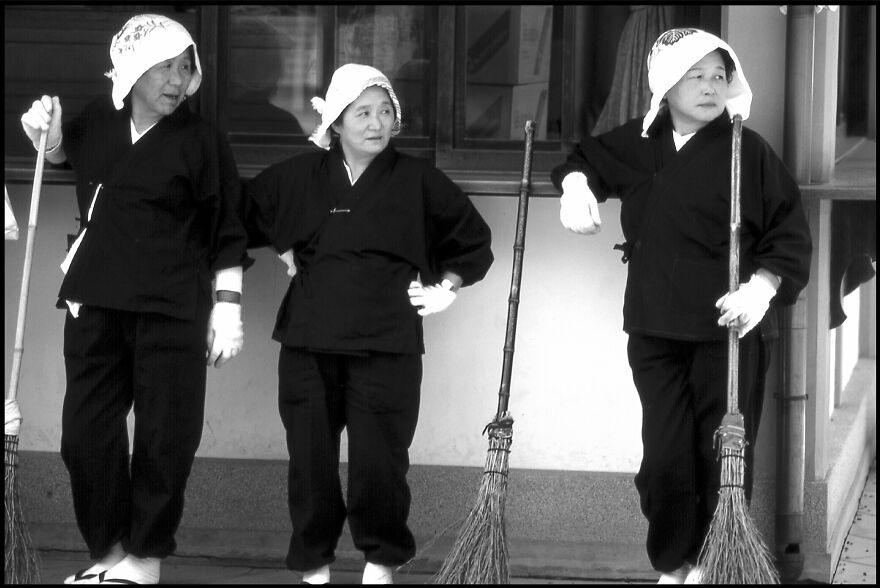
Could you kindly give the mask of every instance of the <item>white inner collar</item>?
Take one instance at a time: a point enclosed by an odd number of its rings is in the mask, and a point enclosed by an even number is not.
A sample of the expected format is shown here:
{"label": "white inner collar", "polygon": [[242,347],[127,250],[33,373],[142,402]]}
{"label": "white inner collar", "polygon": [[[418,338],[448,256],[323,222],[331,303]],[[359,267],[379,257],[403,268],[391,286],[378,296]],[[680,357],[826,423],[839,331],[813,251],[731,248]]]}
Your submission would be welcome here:
{"label": "white inner collar", "polygon": [[352,174],[351,169],[348,165],[346,161],[343,158],[343,164],[347,173],[348,177],[349,180],[351,185],[354,185],[356,181],[353,177]]}
{"label": "white inner collar", "polygon": [[136,143],[139,139],[145,135],[148,131],[154,127],[156,123],[154,123],[151,125],[141,133],[137,132],[133,119],[130,119],[130,130],[131,134],[132,144]]}
{"label": "white inner collar", "polygon": [[686,135],[681,135],[673,128],[672,132],[675,145],[677,151],[679,150],[695,135],[696,131]]}

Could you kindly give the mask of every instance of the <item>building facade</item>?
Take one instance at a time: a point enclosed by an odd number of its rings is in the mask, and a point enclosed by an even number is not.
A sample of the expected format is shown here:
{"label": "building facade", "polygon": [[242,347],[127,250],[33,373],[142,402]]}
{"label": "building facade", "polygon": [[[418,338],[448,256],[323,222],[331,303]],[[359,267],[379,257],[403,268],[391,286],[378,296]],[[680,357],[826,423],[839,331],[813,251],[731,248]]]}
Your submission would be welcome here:
{"label": "building facade", "polygon": [[[60,95],[66,116],[74,116],[91,97],[109,91],[109,39],[133,13],[162,12],[186,25],[198,43],[204,78],[193,107],[227,131],[243,179],[293,154],[315,149],[306,139],[317,121],[308,99],[323,94],[333,69],[346,62],[370,63],[387,74],[402,102],[403,126],[397,148],[432,160],[466,190],[492,229],[496,262],[484,281],[462,291],[451,310],[424,320],[426,350],[420,421],[411,453],[412,527],[422,548],[413,566],[436,570],[477,492],[488,440],[480,433],[494,415],[501,365],[522,153],[522,124],[531,117],[538,126],[510,405],[515,420],[506,520],[512,563],[519,571],[580,577],[654,578],[644,550],[645,525],[632,479],[641,459],[641,411],[626,359],[621,310],[626,271],[612,247],[622,239],[617,201],[603,205],[604,231],[591,239],[574,235],[559,226],[557,194],[548,177],[581,137],[645,112],[635,79],[656,32],[675,26],[696,26],[717,34],[736,48],[755,95],[749,125],[767,139],[801,184],[815,242],[811,281],[797,305],[782,317],[787,330],[771,372],[758,442],[752,514],[790,576],[830,581],[875,448],[875,211],[876,7],[852,6],[816,11],[815,6],[779,6],[479,5],[34,5],[6,6],[5,183],[24,236],[33,170],[33,151],[17,120],[39,94]],[[277,306],[288,284],[284,267],[270,252],[257,249],[244,281],[245,351],[221,370],[210,372],[205,427],[178,541],[180,554],[283,560],[290,531],[286,503],[286,446],[277,408],[277,344],[270,339]],[[83,549],[73,518],[66,473],[58,455],[64,370],[61,347],[63,315],[54,308],[68,236],[79,228],[71,173],[63,169],[45,170],[19,397],[24,417],[20,444],[26,515],[39,547]],[[24,246],[24,240],[5,243],[6,350],[12,349]],[[341,559],[358,557],[349,541],[340,550]],[[847,320],[831,329],[839,310]]]}

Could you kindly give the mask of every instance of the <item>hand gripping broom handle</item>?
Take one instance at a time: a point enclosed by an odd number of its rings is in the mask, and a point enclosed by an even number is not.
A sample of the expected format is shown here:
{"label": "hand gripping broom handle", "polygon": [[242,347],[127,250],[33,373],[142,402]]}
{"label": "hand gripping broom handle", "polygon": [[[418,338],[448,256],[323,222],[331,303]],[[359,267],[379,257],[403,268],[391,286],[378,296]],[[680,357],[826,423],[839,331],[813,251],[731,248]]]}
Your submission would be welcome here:
{"label": "hand gripping broom handle", "polygon": [[[741,207],[740,203],[741,183],[741,152],[742,118],[738,113],[733,120],[731,167],[730,239],[729,268],[729,293],[735,292],[739,286]],[[728,326],[728,387],[727,410],[728,414],[738,414],[739,335],[737,326]]]}
{"label": "hand gripping broom handle", "polygon": [[31,200],[23,271],[15,338],[13,359],[9,390],[5,400],[16,400],[22,360],[24,331],[28,297],[29,285],[37,224],[39,205],[48,131],[44,130],[41,134],[37,155]]}
{"label": "hand gripping broom handle", "polygon": [[513,359],[522,269],[531,174],[532,155],[535,126],[534,120],[527,120],[525,124],[525,149],[523,169],[520,190],[514,248],[513,267],[509,299],[509,303],[503,360],[502,375],[496,421],[499,421],[507,415]]}

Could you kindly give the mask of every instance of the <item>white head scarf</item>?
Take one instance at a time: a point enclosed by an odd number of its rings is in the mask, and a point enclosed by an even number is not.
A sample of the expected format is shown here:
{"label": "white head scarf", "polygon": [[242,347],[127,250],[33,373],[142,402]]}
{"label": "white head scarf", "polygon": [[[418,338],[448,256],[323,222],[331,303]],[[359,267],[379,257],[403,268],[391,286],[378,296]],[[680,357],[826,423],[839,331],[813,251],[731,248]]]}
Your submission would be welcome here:
{"label": "white head scarf", "polygon": [[752,92],[747,82],[741,65],[736,54],[728,44],[714,35],[695,28],[676,28],[662,33],[655,42],[647,58],[649,88],[652,93],[650,108],[643,120],[642,137],[647,137],[647,132],[660,110],[661,102],[667,93],[693,65],[709,53],[717,49],[724,49],[730,56],[735,66],[729,85],[726,108],[731,118],[736,114],[740,114],[745,121],[749,116],[752,97]]}
{"label": "white head scarf", "polygon": [[387,77],[381,72],[373,67],[357,64],[345,64],[337,69],[333,74],[325,99],[316,96],[311,99],[312,106],[322,116],[321,121],[309,138],[314,144],[325,149],[329,149],[331,140],[329,129],[342,113],[346,107],[358,98],[365,89],[372,86],[378,86],[385,89],[389,94],[395,110],[395,120],[392,130],[392,136],[399,133],[401,121],[401,108],[397,97]]}
{"label": "white head scarf", "polygon": [[111,40],[110,53],[113,69],[104,74],[113,81],[112,98],[116,109],[121,110],[124,105],[123,101],[139,78],[153,66],[167,59],[175,58],[191,45],[195,60],[195,70],[185,93],[187,97],[196,92],[202,79],[202,72],[195,42],[185,28],[177,22],[164,16],[152,14],[143,14],[132,17]]}

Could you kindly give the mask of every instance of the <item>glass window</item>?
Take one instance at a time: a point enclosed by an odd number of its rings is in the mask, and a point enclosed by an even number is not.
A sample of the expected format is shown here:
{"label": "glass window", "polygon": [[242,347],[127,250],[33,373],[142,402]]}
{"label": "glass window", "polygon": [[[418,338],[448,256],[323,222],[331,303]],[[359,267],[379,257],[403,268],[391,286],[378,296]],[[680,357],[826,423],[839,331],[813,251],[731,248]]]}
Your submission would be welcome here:
{"label": "glass window", "polygon": [[111,83],[103,74],[112,68],[108,50],[111,38],[131,16],[143,13],[163,14],[183,24],[198,43],[195,7],[159,5],[36,5],[4,6],[5,54],[5,157],[33,157],[33,147],[21,129],[20,118],[36,98],[44,94],[58,95],[61,101],[64,121],[74,118],[88,102],[100,95],[110,95]]}
{"label": "glass window", "polygon": [[402,137],[430,136],[433,125],[433,109],[432,98],[435,94],[432,72],[435,34],[431,34],[427,29],[436,23],[436,19],[427,17],[430,7],[415,5],[341,5],[338,9],[335,67],[347,63],[358,63],[371,65],[381,71],[389,78],[401,104],[402,116]]}
{"label": "glass window", "polygon": [[230,6],[229,29],[228,86],[226,111],[228,130],[235,133],[286,135],[303,135],[311,131],[316,123],[316,117],[310,103],[323,84],[323,30],[316,6],[280,5],[276,6]]}
{"label": "glass window", "polygon": [[395,5],[391,6],[362,5],[319,6],[313,5],[237,5],[229,8],[228,101],[225,107],[228,129],[235,135],[309,135],[318,122],[318,116],[309,102],[313,96],[323,96],[334,68],[345,63],[360,63],[376,67],[389,78],[400,100],[403,113],[403,137],[429,137],[433,126],[433,56],[436,51],[436,18],[430,17],[436,10],[428,6]]}
{"label": "glass window", "polygon": [[552,125],[548,136],[548,115],[551,99],[558,101],[558,84],[551,85],[551,61],[558,56],[553,55],[554,7],[549,5],[477,5],[465,7],[465,104],[464,139],[522,140],[524,122],[530,118],[536,121],[535,139],[539,140],[558,139],[559,125]]}
{"label": "glass window", "polygon": [[876,86],[876,59],[871,51],[866,49],[877,42],[871,37],[876,35],[876,24],[871,17],[871,11],[877,9],[867,5],[842,5],[840,16],[840,45],[839,49],[837,117],[841,143],[850,144],[846,137],[867,137],[872,138],[876,136],[875,108]]}
{"label": "glass window", "polygon": [[[36,5],[5,6],[6,58],[6,146],[7,174],[10,160],[33,160],[33,150],[20,128],[19,117],[41,93],[61,95],[66,119],[76,115],[91,97],[110,92],[110,82],[102,74],[110,68],[108,45],[111,37],[131,15],[146,12],[164,13],[183,23],[197,40],[206,78],[193,106],[227,131],[243,178],[273,163],[312,148],[306,139],[319,121],[310,98],[323,95],[334,70],[345,62],[375,65],[389,77],[402,103],[403,129],[396,142],[399,149],[431,159],[443,169],[503,172],[521,168],[522,126],[527,117],[537,121],[534,170],[550,170],[578,139],[596,129],[607,105],[615,105],[613,80],[621,52],[644,53],[622,33],[644,16],[645,5],[377,5],[367,4],[173,5]],[[675,25],[720,25],[720,6],[669,6]]]}

